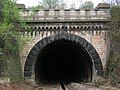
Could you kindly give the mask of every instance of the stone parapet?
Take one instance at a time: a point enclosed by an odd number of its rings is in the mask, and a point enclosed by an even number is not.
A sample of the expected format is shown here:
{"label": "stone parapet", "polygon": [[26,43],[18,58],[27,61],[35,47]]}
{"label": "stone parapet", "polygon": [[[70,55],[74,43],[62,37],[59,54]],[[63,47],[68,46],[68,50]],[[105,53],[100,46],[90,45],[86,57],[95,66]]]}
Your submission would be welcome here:
{"label": "stone parapet", "polygon": [[110,18],[109,8],[108,10],[98,10],[100,9],[94,10],[96,9],[91,10],[87,10],[73,9],[69,9],[65,10],[67,9],[61,10],[35,10],[34,14],[33,15],[31,10],[29,10],[26,9],[22,11],[21,14],[23,20],[38,21],[62,21],[66,20],[64,21],[79,20],[77,21],[86,20],[105,20]]}

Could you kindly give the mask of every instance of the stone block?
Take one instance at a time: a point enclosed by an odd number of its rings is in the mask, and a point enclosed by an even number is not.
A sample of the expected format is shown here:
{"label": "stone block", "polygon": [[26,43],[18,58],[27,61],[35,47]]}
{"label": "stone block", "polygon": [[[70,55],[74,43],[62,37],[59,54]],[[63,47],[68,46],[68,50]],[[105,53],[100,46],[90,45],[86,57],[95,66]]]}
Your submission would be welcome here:
{"label": "stone block", "polygon": [[10,83],[10,78],[6,77],[1,77],[0,80],[1,85],[2,84],[6,83]]}
{"label": "stone block", "polygon": [[110,87],[104,86],[103,86],[98,87],[102,90],[110,90]]}

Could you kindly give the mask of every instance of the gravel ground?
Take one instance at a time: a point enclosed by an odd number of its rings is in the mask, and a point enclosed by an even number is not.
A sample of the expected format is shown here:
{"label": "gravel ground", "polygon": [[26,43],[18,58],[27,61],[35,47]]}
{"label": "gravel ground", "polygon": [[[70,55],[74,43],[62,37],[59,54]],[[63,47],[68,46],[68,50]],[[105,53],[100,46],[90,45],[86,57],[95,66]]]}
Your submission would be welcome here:
{"label": "gravel ground", "polygon": [[[50,85],[36,86],[30,86],[23,84],[0,84],[0,90],[62,90],[60,86],[61,85]],[[113,87],[101,86],[98,88],[97,88],[93,86],[89,85],[76,84],[72,83],[74,84],[68,85],[66,90],[120,90],[120,89],[115,88]]]}

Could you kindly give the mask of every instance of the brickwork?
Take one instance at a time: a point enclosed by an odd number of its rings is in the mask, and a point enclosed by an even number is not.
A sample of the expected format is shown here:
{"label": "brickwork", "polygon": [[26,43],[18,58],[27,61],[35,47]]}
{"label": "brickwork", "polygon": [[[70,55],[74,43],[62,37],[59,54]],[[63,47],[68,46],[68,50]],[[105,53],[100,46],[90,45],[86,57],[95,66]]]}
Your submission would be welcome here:
{"label": "brickwork", "polygon": [[[110,43],[106,42],[105,36],[106,38],[106,32],[104,31],[97,32],[95,31],[90,31],[92,32],[88,31],[83,31],[79,32],[79,31],[74,32],[70,31],[72,32],[67,32],[69,33],[77,35],[84,38],[94,46],[94,47],[97,51],[101,59],[103,66],[104,68],[106,64],[107,55],[108,51],[107,53],[108,49],[108,44]],[[28,45],[25,46],[21,52],[21,59],[23,70],[24,72],[24,68],[25,62],[30,51],[35,44],[43,38],[50,36],[50,32],[43,31],[42,35],[43,34],[45,35],[42,36],[41,34],[37,34],[35,37],[33,34],[33,37],[31,41],[26,44]],[[54,35],[54,33],[53,31],[51,35]],[[47,33],[49,34],[46,34]]]}
{"label": "brickwork", "polygon": [[[25,28],[23,27],[21,31],[20,32],[23,37],[32,37],[32,39],[29,43],[28,41],[27,43],[21,51],[21,60],[23,72],[25,76],[32,80],[31,77],[35,78],[34,69],[33,71],[34,65],[33,63],[36,61],[37,55],[38,55],[40,50],[43,49],[44,46],[53,42],[59,37],[59,39],[65,39],[70,41],[74,41],[75,43],[79,43],[86,51],[89,55],[93,63],[93,68],[96,70],[93,70],[93,76],[95,73],[100,75],[101,72],[103,72],[103,67],[104,69],[106,65],[106,61],[109,53],[109,39],[106,38],[106,36],[108,28],[107,23],[109,22],[110,14],[109,5],[105,4],[99,4],[99,6],[94,10],[71,10],[73,9],[65,10],[35,10],[34,16],[33,14],[31,18],[28,17],[31,15],[31,11],[25,8],[21,13],[22,17],[23,20],[27,20],[26,23],[28,23],[29,26]],[[66,36],[61,35],[63,34],[58,34],[62,32],[68,33],[64,35]],[[28,29],[31,29],[32,31],[31,33]],[[105,8],[102,7],[106,6],[105,7]]]}

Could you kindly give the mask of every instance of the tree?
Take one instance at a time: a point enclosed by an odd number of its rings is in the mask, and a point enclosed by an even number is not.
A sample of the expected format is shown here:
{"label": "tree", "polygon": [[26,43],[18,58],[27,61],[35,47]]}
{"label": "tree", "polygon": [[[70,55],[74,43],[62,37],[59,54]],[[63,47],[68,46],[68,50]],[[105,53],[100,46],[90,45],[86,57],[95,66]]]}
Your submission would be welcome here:
{"label": "tree", "polygon": [[2,1],[0,0],[0,24],[2,21]]}
{"label": "tree", "polygon": [[110,40],[110,52],[109,57],[107,61],[106,70],[106,76],[109,81],[109,83],[120,88],[119,83],[120,85],[120,6],[115,6],[111,8],[111,18],[109,24],[108,23],[110,31],[108,31],[108,35]]}
{"label": "tree", "polygon": [[[0,24],[0,63],[2,66],[6,66],[5,68],[1,67],[0,66],[0,70],[3,70],[1,74],[0,72],[0,76],[5,77],[9,77],[12,82],[18,82],[22,80],[22,72],[20,60],[19,47],[20,36],[18,32],[18,31],[20,28],[22,24],[19,13],[19,10],[17,9],[16,2],[9,0],[1,0],[2,2],[2,19],[3,19],[1,23]],[[5,62],[4,64],[6,65],[2,65],[3,63],[1,62]],[[16,70],[18,71],[20,72],[16,72]],[[1,69],[2,68],[4,69]],[[7,70],[4,70],[5,69]]]}
{"label": "tree", "polygon": [[70,9],[75,9],[75,3],[74,3],[70,5]]}
{"label": "tree", "polygon": [[120,6],[120,0],[107,0],[107,1],[111,6],[115,6],[116,5]]}
{"label": "tree", "polygon": [[40,6],[42,6],[46,9],[53,9],[64,8],[65,6],[65,2],[64,4],[63,0],[43,0],[40,4]]}
{"label": "tree", "polygon": [[80,8],[85,9],[93,9],[94,7],[94,5],[92,1],[87,1],[83,3]]}

